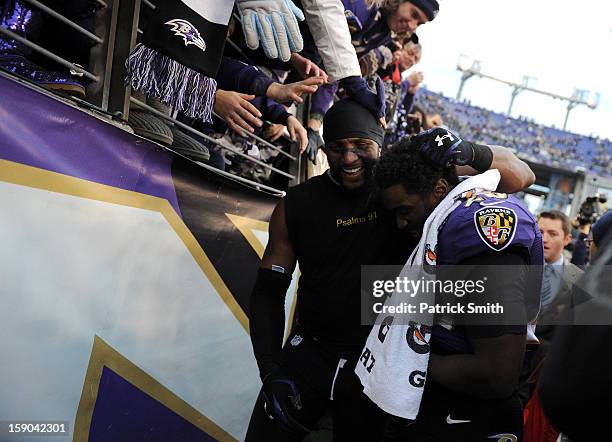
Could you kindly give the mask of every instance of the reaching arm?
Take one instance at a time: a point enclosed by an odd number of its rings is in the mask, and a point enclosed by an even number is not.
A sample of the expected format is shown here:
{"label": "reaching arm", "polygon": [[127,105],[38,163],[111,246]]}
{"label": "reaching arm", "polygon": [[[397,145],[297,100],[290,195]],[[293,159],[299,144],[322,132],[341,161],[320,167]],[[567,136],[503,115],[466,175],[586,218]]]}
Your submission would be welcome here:
{"label": "reaching arm", "polygon": [[302,6],[310,31],[317,46],[327,73],[331,82],[352,76],[361,76],[361,72],[355,49],[351,41],[351,37],[344,12],[344,7],[341,0],[302,0]]}
{"label": "reaching arm", "polygon": [[514,155],[508,148],[479,144],[462,139],[459,135],[444,127],[435,127],[414,136],[411,141],[417,146],[428,161],[440,167],[447,167],[453,164],[457,166],[457,175],[474,175],[492,169],[499,169],[501,179],[497,191],[508,193],[514,193],[524,189],[535,182],[535,176],[527,164]]}
{"label": "reaching arm", "polygon": [[220,89],[258,96],[266,96],[280,102],[295,101],[299,103],[303,102],[302,95],[316,92],[319,86],[325,82],[324,77],[312,77],[302,81],[289,84],[280,84],[265,75],[265,74],[255,67],[234,59],[227,57],[223,57],[217,78],[218,89]]}
{"label": "reaching arm", "polygon": [[234,59],[227,57],[223,57],[217,77],[218,89],[233,91],[258,96],[265,96],[268,89],[275,81],[265,75],[265,74],[255,67]]}
{"label": "reaching arm", "polygon": [[[489,146],[493,154],[493,158],[490,169],[498,169],[501,175],[501,179],[497,191],[507,193],[516,193],[526,188],[535,183],[535,175],[528,165],[520,159],[509,149],[505,147],[493,145]],[[474,175],[480,173],[469,166],[457,166],[457,173],[460,175]]]}

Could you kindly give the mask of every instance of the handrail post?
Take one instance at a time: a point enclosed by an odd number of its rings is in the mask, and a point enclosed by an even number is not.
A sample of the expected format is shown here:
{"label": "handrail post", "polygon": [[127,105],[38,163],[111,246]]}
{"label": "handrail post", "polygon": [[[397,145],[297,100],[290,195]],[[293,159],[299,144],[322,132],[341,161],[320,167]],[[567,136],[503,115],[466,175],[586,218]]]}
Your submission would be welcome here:
{"label": "handrail post", "polygon": [[110,90],[111,86],[111,77],[113,65],[114,42],[116,37],[119,8],[119,0],[108,0],[105,6],[96,12],[94,23],[94,32],[98,35],[106,35],[103,44],[92,47],[90,54],[90,70],[101,79],[101,81],[92,83],[87,86],[87,96],[89,101],[108,112]]}
{"label": "handrail post", "polygon": [[119,114],[126,120],[128,119],[130,102],[131,88],[125,85],[125,79],[127,75],[125,63],[132,49],[136,44],[138,24],[141,4],[141,0],[111,0],[115,3],[118,2],[118,13],[116,22],[116,31],[114,37],[114,41],[109,41],[109,45],[113,45],[113,50],[111,55],[112,67],[110,82],[108,107],[108,111],[112,113]]}

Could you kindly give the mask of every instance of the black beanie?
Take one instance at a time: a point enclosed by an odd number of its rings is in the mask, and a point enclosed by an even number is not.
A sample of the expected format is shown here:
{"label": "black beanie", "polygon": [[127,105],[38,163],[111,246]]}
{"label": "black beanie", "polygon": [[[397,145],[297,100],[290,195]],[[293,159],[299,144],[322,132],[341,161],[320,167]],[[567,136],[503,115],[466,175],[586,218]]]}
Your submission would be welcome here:
{"label": "black beanie", "polygon": [[337,101],[326,113],[323,120],[323,136],[325,143],[328,143],[347,138],[360,138],[374,140],[381,148],[383,144],[384,134],[384,130],[370,111],[358,103],[348,98]]}
{"label": "black beanie", "polygon": [[431,21],[435,18],[439,11],[439,3],[435,0],[408,0],[423,11],[428,18],[429,21]]}

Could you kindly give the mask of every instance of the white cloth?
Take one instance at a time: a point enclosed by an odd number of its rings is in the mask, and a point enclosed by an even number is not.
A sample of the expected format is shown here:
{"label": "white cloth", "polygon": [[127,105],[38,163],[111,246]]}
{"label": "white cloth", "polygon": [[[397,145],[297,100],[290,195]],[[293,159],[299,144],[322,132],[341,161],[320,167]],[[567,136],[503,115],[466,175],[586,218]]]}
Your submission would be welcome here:
{"label": "white cloth", "polygon": [[[413,350],[407,342],[407,338],[419,324],[408,325],[411,320],[416,320],[417,316],[408,313],[393,315],[393,324],[386,329],[386,335],[380,332],[387,326],[374,326],[367,339],[364,350],[355,370],[364,388],[364,393],[384,411],[396,416],[414,420],[418,414],[425,382],[429,358],[429,331],[433,321],[433,315],[418,315],[418,321],[421,325],[418,335],[420,339],[419,352]],[[428,251],[436,249],[438,232],[444,221],[460,203],[459,197],[468,190],[485,191],[495,191],[500,180],[500,173],[494,169],[468,179],[456,186],[441,202],[427,219],[418,245],[411,255],[400,274],[400,278],[406,277],[412,280],[418,280],[425,276],[422,266],[425,262],[430,265],[436,264],[430,260],[424,261]],[[396,293],[386,300],[385,305],[398,305],[407,299],[405,294]],[[377,323],[391,315],[380,313]],[[417,295],[418,300],[429,294]],[[384,339],[379,338],[384,335]]]}
{"label": "white cloth", "polygon": [[352,43],[347,21],[344,12],[344,7],[341,0],[302,0],[302,6],[308,25],[324,64],[326,72],[329,76],[331,82],[351,76],[362,76],[355,49]]}
{"label": "white cloth", "polygon": [[226,25],[228,24],[231,16],[234,5],[234,1],[204,0],[180,0],[186,5],[201,16],[209,21],[217,24]]}

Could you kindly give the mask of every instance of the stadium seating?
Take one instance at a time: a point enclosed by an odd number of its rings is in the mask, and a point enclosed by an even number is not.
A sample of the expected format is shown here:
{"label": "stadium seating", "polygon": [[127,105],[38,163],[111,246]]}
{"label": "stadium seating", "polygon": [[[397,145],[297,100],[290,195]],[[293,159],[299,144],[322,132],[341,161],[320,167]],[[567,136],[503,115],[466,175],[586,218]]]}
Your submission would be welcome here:
{"label": "stadium seating", "polygon": [[581,170],[598,175],[612,176],[612,144],[610,140],[580,135],[541,125],[523,118],[510,118],[505,115],[472,105],[465,101],[458,101],[422,88],[418,93],[416,103],[428,114],[440,113],[445,125],[466,137],[482,143],[503,145],[512,148],[522,157],[531,161],[573,171]]}

